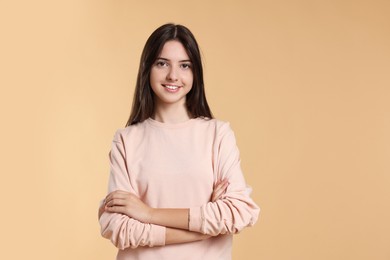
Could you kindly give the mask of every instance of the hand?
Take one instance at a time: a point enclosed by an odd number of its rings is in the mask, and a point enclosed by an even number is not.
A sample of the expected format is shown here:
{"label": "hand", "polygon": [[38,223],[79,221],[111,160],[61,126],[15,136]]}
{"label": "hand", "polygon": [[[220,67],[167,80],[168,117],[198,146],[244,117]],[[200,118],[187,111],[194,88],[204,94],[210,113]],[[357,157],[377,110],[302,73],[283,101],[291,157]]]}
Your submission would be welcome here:
{"label": "hand", "polygon": [[120,213],[128,216],[144,223],[150,223],[151,218],[153,209],[147,205],[142,201],[134,194],[129,192],[117,190],[108,194],[105,200],[105,211],[112,213]]}
{"label": "hand", "polygon": [[230,183],[229,183],[228,179],[222,179],[215,184],[213,192],[211,199],[212,202],[214,202],[217,200],[222,198],[225,193],[227,188]]}

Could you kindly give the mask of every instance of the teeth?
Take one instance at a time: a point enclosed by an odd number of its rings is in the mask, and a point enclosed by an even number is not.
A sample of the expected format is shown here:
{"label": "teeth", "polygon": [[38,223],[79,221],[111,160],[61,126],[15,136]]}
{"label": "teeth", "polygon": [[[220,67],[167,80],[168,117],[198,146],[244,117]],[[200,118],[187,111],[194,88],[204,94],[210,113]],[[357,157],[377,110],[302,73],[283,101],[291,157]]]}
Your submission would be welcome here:
{"label": "teeth", "polygon": [[172,90],[175,90],[179,87],[175,86],[172,86],[166,85],[165,87]]}

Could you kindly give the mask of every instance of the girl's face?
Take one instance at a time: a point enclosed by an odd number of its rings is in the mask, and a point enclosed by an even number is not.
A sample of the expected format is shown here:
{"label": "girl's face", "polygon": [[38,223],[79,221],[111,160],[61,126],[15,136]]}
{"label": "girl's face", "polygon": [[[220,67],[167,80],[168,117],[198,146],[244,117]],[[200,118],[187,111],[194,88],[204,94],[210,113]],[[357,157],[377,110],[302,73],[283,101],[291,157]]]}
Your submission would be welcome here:
{"label": "girl's face", "polygon": [[178,41],[172,40],[165,43],[160,54],[152,66],[150,76],[150,82],[152,89],[155,94],[155,102],[156,106],[174,104],[185,104],[186,94],[191,90],[193,83],[193,79],[192,64],[183,45]]}

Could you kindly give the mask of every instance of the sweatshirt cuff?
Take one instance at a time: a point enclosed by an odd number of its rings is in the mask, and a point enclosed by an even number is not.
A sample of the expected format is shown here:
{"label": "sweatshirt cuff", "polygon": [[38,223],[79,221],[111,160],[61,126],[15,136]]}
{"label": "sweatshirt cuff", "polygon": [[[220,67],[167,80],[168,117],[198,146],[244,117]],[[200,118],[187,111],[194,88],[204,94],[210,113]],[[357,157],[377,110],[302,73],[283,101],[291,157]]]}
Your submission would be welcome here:
{"label": "sweatshirt cuff", "polygon": [[191,231],[198,232],[202,232],[201,229],[202,225],[201,208],[202,207],[192,207],[194,208],[190,208],[189,217],[189,230]]}
{"label": "sweatshirt cuff", "polygon": [[151,225],[151,242],[150,246],[152,247],[157,246],[165,246],[166,230],[167,229],[163,226],[155,225]]}

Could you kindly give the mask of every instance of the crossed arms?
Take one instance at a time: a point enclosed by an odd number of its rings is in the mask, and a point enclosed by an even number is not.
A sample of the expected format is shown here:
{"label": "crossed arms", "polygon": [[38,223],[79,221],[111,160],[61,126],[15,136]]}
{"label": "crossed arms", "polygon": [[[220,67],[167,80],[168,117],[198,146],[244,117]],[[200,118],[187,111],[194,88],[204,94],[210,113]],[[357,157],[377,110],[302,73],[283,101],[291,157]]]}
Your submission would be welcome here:
{"label": "crossed arms", "polygon": [[[116,190],[116,191],[109,193],[104,200],[99,209],[98,217],[100,218],[104,212],[122,214],[146,224],[152,224],[166,227],[165,240],[165,245],[172,244],[192,242],[210,238],[211,235],[204,234],[197,232],[189,231],[189,209],[174,209],[152,208],[147,205],[134,194],[126,191]],[[224,179],[216,184],[210,201],[214,202],[219,199],[221,199],[229,184],[228,180]]]}
{"label": "crossed arms", "polygon": [[209,202],[199,207],[169,209],[165,208],[151,208],[138,198],[134,189],[127,166],[125,143],[120,131],[115,134],[110,153],[110,168],[109,193],[99,209],[99,220],[101,227],[101,235],[110,240],[118,249],[133,248],[140,246],[163,246],[169,244],[182,243],[206,239],[223,234],[232,234],[237,233],[247,226],[251,226],[257,221],[260,209],[250,197],[251,190],[246,184],[240,166],[239,154],[233,132],[226,123],[219,130],[215,144],[213,157],[215,178],[214,188]]}

